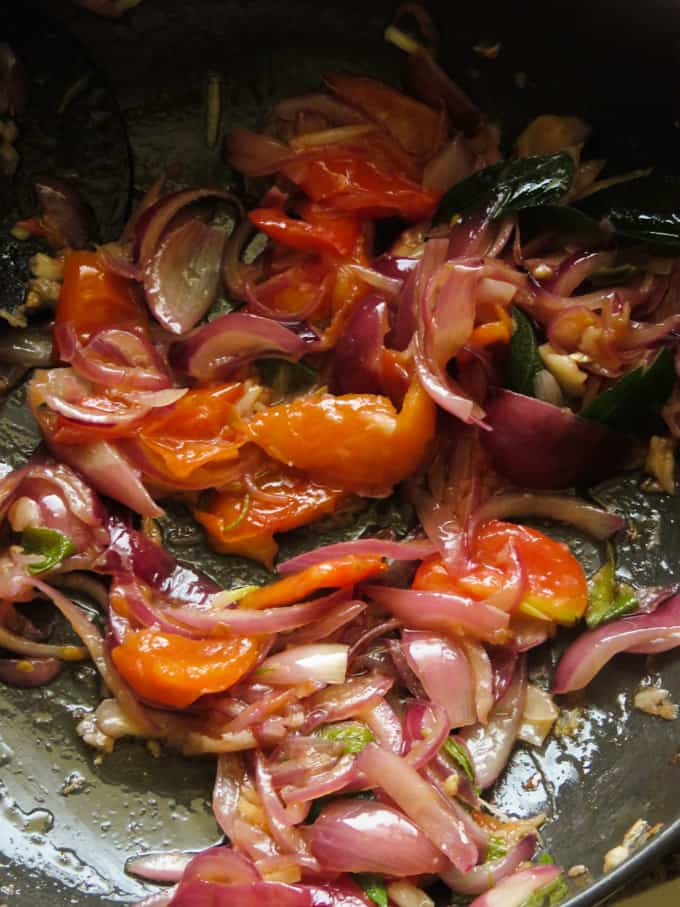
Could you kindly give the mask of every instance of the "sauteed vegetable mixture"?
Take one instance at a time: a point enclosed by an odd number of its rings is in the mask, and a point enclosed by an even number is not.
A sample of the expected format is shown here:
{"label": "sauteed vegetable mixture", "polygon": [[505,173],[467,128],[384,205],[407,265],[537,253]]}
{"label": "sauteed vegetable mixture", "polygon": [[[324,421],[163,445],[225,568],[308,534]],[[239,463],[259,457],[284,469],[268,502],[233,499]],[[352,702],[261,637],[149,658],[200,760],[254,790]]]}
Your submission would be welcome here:
{"label": "sauteed vegetable mixture", "polygon": [[[591,503],[584,489],[619,470],[644,466],[656,488],[674,491],[674,446],[680,430],[676,353],[680,316],[679,226],[657,172],[620,173],[587,155],[589,125],[575,117],[541,115],[509,144],[434,60],[431,23],[418,11],[422,34],[416,38],[397,19],[385,35],[406,54],[408,94],[363,75],[330,73],[312,93],[280,101],[266,116],[261,132],[233,128],[224,153],[243,178],[240,194],[210,187],[180,188],[162,175],[139,203],[118,242],[92,247],[73,192],[57,182],[41,184],[42,212],[16,226],[17,237],[42,237],[53,249],[41,262],[59,286],[52,330],[54,366],[32,371],[27,399],[45,440],[30,462],[1,480],[0,680],[20,686],[45,685],[73,661],[92,659],[107,695],[76,729],[87,743],[106,754],[121,737],[137,737],[217,763],[213,808],[225,842],[196,854],[140,855],[127,869],[144,879],[172,884],[142,902],[148,906],[426,907],[437,884],[478,907],[553,904],[567,891],[561,868],[538,855],[540,822],[500,816],[483,798],[503,770],[518,738],[540,747],[559,713],[552,696],[583,689],[614,655],[659,653],[680,645],[680,599],[673,588],[637,589],[617,578],[614,546],[626,520]],[[254,559],[272,573],[268,584],[224,589],[164,548],[160,520],[168,501],[188,508],[217,552]],[[322,521],[352,519],[393,494],[415,515],[398,530],[365,534],[282,560],[277,551],[283,533]],[[569,547],[516,519],[561,520],[602,542],[603,567],[589,580]],[[548,690],[528,681],[527,652],[574,625],[581,630],[560,659]],[[51,624],[37,619],[46,602],[72,626],[78,644],[50,643]],[[100,608],[98,615],[76,603],[84,597]],[[20,363],[19,333],[9,343]]]}

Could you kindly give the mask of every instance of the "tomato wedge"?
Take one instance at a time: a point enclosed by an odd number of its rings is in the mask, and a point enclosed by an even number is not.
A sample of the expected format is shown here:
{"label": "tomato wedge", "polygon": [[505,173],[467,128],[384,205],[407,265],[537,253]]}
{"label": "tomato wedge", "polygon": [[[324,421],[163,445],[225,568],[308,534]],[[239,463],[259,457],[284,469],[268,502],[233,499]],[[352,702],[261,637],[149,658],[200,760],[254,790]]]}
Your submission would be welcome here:
{"label": "tomato wedge", "polygon": [[249,218],[256,227],[274,240],[296,250],[318,253],[330,253],[344,257],[350,255],[357,241],[361,228],[360,221],[350,216],[343,216],[330,211],[324,211],[313,206],[307,206],[304,220],[289,217],[281,209],[267,208],[259,208],[249,212]]}
{"label": "tomato wedge", "polygon": [[397,412],[388,398],[373,394],[313,395],[273,407],[255,416],[249,425],[249,434],[253,441],[275,459],[305,472],[316,480],[356,492],[385,491],[414,472],[422,460],[435,429],[435,406],[417,381],[413,381],[405,397],[401,411]]}
{"label": "tomato wedge", "polygon": [[251,475],[250,489],[242,486],[236,489],[227,488],[215,493],[208,507],[196,509],[194,515],[207,531],[211,545],[218,551],[228,554],[237,554],[258,560],[271,569],[278,549],[273,535],[309,524],[323,516],[333,513],[346,497],[345,493],[310,480],[304,474],[289,470],[274,461],[267,461]]}
{"label": "tomato wedge", "polygon": [[249,593],[241,599],[240,606],[244,608],[262,609],[280,606],[302,601],[313,593],[323,589],[339,588],[356,584],[387,569],[387,565],[381,557],[369,556],[347,555],[333,560],[320,563],[271,584],[264,586]]}
{"label": "tomato wedge", "polygon": [[528,617],[570,626],[584,615],[588,601],[587,582],[581,565],[565,545],[552,539],[538,531],[524,526],[497,521],[491,521],[480,528],[474,543],[472,557],[475,566],[465,575],[452,578],[439,555],[423,563],[415,574],[413,588],[442,592],[454,592],[482,600],[499,590],[507,579],[504,555],[508,541],[512,543],[527,573],[528,588],[518,611]]}
{"label": "tomato wedge", "polygon": [[128,633],[122,643],[114,648],[111,654],[114,664],[126,682],[143,698],[159,705],[180,709],[188,706],[202,695],[225,691],[239,681],[255,665],[260,654],[261,643],[253,638],[234,635],[209,639],[193,639],[176,634],[162,632],[152,627]]}

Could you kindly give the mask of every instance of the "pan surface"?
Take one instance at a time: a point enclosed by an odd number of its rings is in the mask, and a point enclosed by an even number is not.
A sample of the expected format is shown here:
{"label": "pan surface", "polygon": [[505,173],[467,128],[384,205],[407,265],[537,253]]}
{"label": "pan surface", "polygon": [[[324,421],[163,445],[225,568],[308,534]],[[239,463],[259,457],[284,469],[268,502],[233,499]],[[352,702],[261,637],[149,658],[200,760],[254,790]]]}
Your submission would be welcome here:
{"label": "pan surface", "polygon": [[[220,840],[209,803],[213,763],[165,753],[157,760],[140,744],[122,743],[99,764],[74,733],[78,715],[97,704],[95,672],[83,668],[66,672],[46,690],[18,691],[0,686],[0,905],[92,905],[131,901],[151,890],[124,873],[125,858],[146,850],[200,848]],[[181,163],[181,182],[228,185],[235,179],[218,150],[204,146],[203,101],[207,72],[219,73],[223,86],[222,131],[236,124],[255,124],[273,100],[317,87],[324,71],[341,67],[398,82],[402,58],[380,38],[394,8],[388,3],[343,3],[201,0],[148,0],[121,21],[110,22],[51,3],[113,82],[126,122],[135,162],[135,188],[140,189],[171,162]],[[577,5],[550,4],[549,23],[545,4],[465,10],[447,2],[439,11],[444,63],[483,108],[500,121],[509,140],[537,112],[582,113],[594,124],[598,146],[625,165],[677,161],[680,141],[670,92],[677,83],[676,47],[666,40],[667,14],[653,4],[640,11],[603,4],[590,13],[586,30]],[[680,846],[680,800],[678,786],[680,735],[677,726],[632,710],[632,697],[650,669],[641,658],[621,657],[572,706],[582,709],[578,734],[548,740],[541,749],[519,747],[491,798],[500,809],[523,817],[545,811],[544,845],[565,868],[582,863],[591,871],[572,884],[571,907],[595,904],[668,848]],[[621,543],[619,559],[639,585],[680,580],[680,502],[664,495],[642,495],[637,475],[600,487],[597,498],[633,519],[637,534]],[[39,440],[17,392],[0,410],[0,464],[19,466]],[[166,525],[166,541],[179,556],[225,580],[247,568],[242,562],[209,554],[193,529],[178,520]],[[649,844],[612,874],[602,876],[603,856],[639,817],[664,827]],[[677,702],[680,697],[680,660],[671,653],[657,659],[652,672]],[[471,49],[481,40],[502,41],[497,60],[485,60]],[[583,540],[570,538],[587,561],[594,564],[597,552]],[[534,662],[535,671],[547,671],[556,654],[545,652]],[[119,212],[121,189],[108,210]]]}

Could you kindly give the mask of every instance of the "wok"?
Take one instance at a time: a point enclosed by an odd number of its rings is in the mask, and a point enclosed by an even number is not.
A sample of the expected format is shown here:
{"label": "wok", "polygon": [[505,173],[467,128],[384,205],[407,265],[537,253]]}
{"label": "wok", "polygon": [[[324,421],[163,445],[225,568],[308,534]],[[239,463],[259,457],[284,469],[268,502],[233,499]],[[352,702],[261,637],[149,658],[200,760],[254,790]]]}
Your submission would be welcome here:
{"label": "wok", "polygon": [[[344,68],[398,82],[402,58],[381,39],[393,12],[393,3],[250,0],[147,0],[120,21],[104,20],[60,3],[46,4],[64,25],[54,26],[23,0],[4,8],[5,28],[30,51],[39,34],[51,34],[56,63],[42,61],[43,69],[58,68],[80,51],[65,38],[62,26],[76,36],[112,85],[124,116],[133,159],[134,190],[144,188],[167,163],[179,162],[183,182],[230,184],[233,178],[218,148],[207,149],[204,139],[204,95],[207,72],[216,72],[223,81],[222,132],[234,124],[254,125],[275,99],[315,88],[325,70]],[[92,706],[98,696],[93,672],[85,668],[66,672],[47,689],[19,691],[0,686],[0,903],[21,907],[43,904],[83,906],[132,901],[150,889],[124,874],[124,859],[146,849],[198,849],[219,839],[209,806],[212,763],[164,754],[157,760],[139,744],[122,744],[99,765],[73,732],[78,711]],[[680,159],[677,11],[671,3],[558,2],[544,3],[430,3],[441,30],[441,61],[510,139],[538,112],[578,113],[594,124],[593,155],[615,158],[622,168],[657,163],[672,170]],[[573,704],[583,707],[583,725],[577,736],[550,739],[542,749],[519,748],[491,797],[500,809],[523,816],[545,811],[544,842],[557,861],[567,867],[584,863],[592,872],[573,883],[569,907],[597,904],[671,849],[680,847],[680,802],[676,756],[680,743],[676,726],[631,710],[631,697],[647,670],[642,659],[621,657]],[[619,558],[639,584],[680,581],[680,504],[665,495],[642,496],[636,475],[600,488],[600,498],[634,516],[639,534],[624,541]],[[99,143],[87,143],[97,118],[71,121],[48,164],[57,170],[90,173],[96,160],[109,162],[85,188],[105,239],[119,231],[130,171],[123,131],[115,129]],[[0,411],[0,462],[17,466],[38,439],[17,393]],[[602,874],[603,858],[638,817],[664,826],[647,845],[612,873]],[[167,535],[177,554],[222,576],[239,566],[208,555],[181,521]],[[680,660],[672,653],[657,659],[655,669],[676,701],[680,696]],[[497,59],[486,59],[472,49],[478,42],[502,42]],[[556,655],[545,652],[533,668],[548,670]],[[570,538],[586,559],[594,557],[592,545]]]}

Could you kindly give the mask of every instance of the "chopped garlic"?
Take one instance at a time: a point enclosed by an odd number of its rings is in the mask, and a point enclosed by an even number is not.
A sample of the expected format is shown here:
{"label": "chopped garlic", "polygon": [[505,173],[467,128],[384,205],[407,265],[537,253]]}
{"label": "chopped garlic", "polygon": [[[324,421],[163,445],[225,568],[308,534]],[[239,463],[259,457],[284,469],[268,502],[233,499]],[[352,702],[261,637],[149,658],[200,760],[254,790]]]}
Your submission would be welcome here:
{"label": "chopped garlic", "polygon": [[646,820],[638,819],[625,834],[622,844],[613,848],[605,855],[603,871],[608,872],[620,865],[637,850],[643,846],[648,840],[662,828],[662,823],[651,827]]}
{"label": "chopped garlic", "polygon": [[63,261],[40,252],[33,255],[30,259],[30,265],[33,276],[37,278],[45,278],[51,280],[60,280],[63,276]]}
{"label": "chopped garlic", "polygon": [[549,693],[530,683],[527,687],[526,702],[518,735],[520,739],[535,746],[541,746],[550,732],[559,714],[559,710],[553,701]]}
{"label": "chopped garlic", "polygon": [[567,396],[574,397],[581,397],[584,393],[587,374],[581,370],[572,355],[558,353],[548,342],[538,347],[539,354],[546,368],[554,377]]}
{"label": "chopped garlic", "polygon": [[655,479],[662,490],[669,494],[675,494],[675,456],[676,440],[670,437],[652,436],[650,440],[644,470]]}
{"label": "chopped garlic", "polygon": [[633,702],[635,708],[648,714],[668,720],[675,720],[678,716],[678,705],[671,701],[669,691],[657,687],[647,686],[639,689],[635,695]]}
{"label": "chopped garlic", "polygon": [[578,708],[566,709],[561,711],[554,726],[554,733],[556,737],[566,737],[575,736],[581,729],[583,722],[583,715],[582,710]]}

